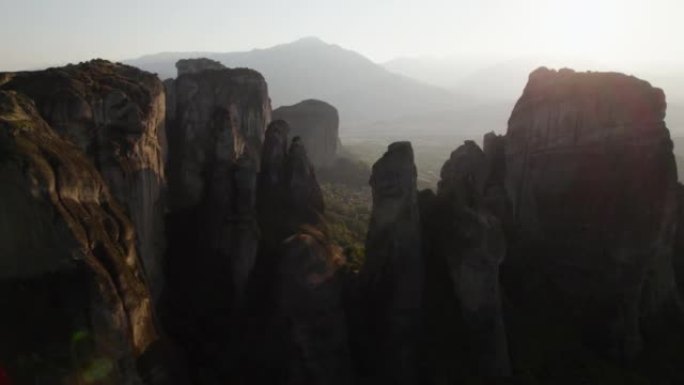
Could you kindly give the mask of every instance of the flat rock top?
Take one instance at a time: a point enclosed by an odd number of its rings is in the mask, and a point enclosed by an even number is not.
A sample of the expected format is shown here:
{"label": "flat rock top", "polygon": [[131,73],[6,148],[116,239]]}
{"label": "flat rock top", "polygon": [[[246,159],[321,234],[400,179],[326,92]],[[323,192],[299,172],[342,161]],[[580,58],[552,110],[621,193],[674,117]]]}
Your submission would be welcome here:
{"label": "flat rock top", "polygon": [[608,72],[576,72],[570,69],[552,70],[542,67],[532,72],[522,95],[516,104],[508,123],[507,138],[508,145],[507,152],[517,152],[521,143],[529,143],[531,147],[536,149],[560,147],[570,147],[603,143],[631,142],[649,140],[660,140],[666,133],[664,121],[666,106],[665,96],[662,90],[651,86],[648,82],[624,74]]}
{"label": "flat rock top", "polygon": [[596,103],[602,103],[604,108],[609,104],[625,106],[626,112],[632,111],[629,117],[635,120],[655,119],[660,120],[664,119],[666,106],[665,95],[661,89],[653,87],[647,82],[636,77],[614,72],[576,72],[570,69],[552,70],[542,67],[532,72],[522,95],[515,107],[512,118],[520,111],[543,103],[547,104],[572,102],[581,103],[586,107],[589,101]]}
{"label": "flat rock top", "polygon": [[0,89],[12,89],[20,91],[35,99],[48,98],[60,97],[59,91],[67,90],[79,97],[88,98],[94,95],[103,96],[115,89],[123,91],[134,101],[141,106],[150,105],[153,97],[163,92],[163,86],[157,76],[134,67],[118,63],[114,63],[104,60],[96,59],[91,61],[38,71],[31,71],[0,74]]}
{"label": "flat rock top", "polygon": [[290,106],[282,106],[273,111],[274,116],[292,115],[295,114],[308,115],[312,114],[319,115],[325,115],[329,116],[333,119],[338,119],[338,112],[336,108],[327,102],[315,99],[309,99]]}
{"label": "flat rock top", "polygon": [[[248,68],[229,68],[224,66],[220,63],[205,65],[207,64],[197,64],[192,61],[201,59],[186,59],[178,62],[178,79],[208,79],[212,81],[226,80],[224,79],[255,81],[265,83],[265,79],[261,73],[255,70]],[[186,64],[180,64],[183,62],[189,62]]]}
{"label": "flat rock top", "polygon": [[176,66],[178,77],[184,74],[201,72],[207,70],[216,70],[227,69],[222,63],[211,59],[205,58],[197,58],[195,59],[182,59],[177,62],[175,66]]}

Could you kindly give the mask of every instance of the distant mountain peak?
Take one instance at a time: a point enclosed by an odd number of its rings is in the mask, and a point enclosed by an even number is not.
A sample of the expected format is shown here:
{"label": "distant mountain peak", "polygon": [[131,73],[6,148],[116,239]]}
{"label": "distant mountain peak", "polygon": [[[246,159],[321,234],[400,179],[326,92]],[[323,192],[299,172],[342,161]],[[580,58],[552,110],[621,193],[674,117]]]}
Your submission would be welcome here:
{"label": "distant mountain peak", "polygon": [[165,78],[176,76],[175,63],[180,59],[191,57],[205,57],[230,68],[251,68],[261,73],[267,80],[272,106],[291,105],[310,98],[327,101],[337,109],[345,124],[356,125],[366,122],[393,121],[408,115],[419,115],[453,109],[454,103],[450,92],[441,88],[424,84],[409,78],[389,72],[381,66],[359,53],[311,36],[270,47],[238,52],[212,53],[177,53],[174,57],[168,56],[136,59],[127,62]]}
{"label": "distant mountain peak", "polygon": [[289,44],[306,45],[323,45],[327,46],[331,44],[327,43],[318,37],[314,36],[307,36],[296,40]]}

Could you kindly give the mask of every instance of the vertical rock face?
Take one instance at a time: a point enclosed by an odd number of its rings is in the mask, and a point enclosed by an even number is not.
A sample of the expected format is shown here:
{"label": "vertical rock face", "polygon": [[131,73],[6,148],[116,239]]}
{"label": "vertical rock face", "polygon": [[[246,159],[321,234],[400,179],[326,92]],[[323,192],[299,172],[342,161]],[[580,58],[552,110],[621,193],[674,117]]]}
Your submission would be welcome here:
{"label": "vertical rock face", "polygon": [[289,199],[289,203],[296,218],[303,223],[316,224],[321,220],[320,216],[324,211],[324,204],[321,190],[316,179],[314,168],[308,157],[306,149],[301,140],[294,138],[291,143],[285,165],[285,177],[288,182]]}
{"label": "vertical rock face", "polygon": [[169,97],[168,115],[169,155],[169,213],[167,217],[169,284],[168,308],[164,319],[170,331],[186,347],[198,374],[195,378],[214,378],[225,380],[219,373],[227,367],[228,353],[233,347],[231,328],[237,309],[243,305],[249,275],[254,265],[257,251],[258,235],[255,207],[257,176],[264,132],[270,117],[270,105],[266,82],[259,73],[246,69],[203,69],[203,64],[185,60],[178,65],[179,69],[194,68],[180,73],[177,79],[165,83]]}
{"label": "vertical rock face", "polygon": [[247,69],[225,69],[184,73],[173,82],[167,81],[166,86],[169,94],[175,105],[169,107],[169,137],[171,155],[169,161],[170,195],[172,211],[197,205],[207,193],[209,188],[205,174],[215,163],[222,163],[224,171],[226,165],[233,164],[241,157],[252,159],[258,165],[264,133],[271,116],[267,85],[263,77],[257,72]]}
{"label": "vertical rock face", "polygon": [[678,210],[677,228],[676,237],[674,248],[673,261],[673,266],[675,273],[675,277],[680,293],[680,297],[684,299],[684,186],[680,182],[677,188]]}
{"label": "vertical rock face", "polygon": [[373,208],[366,245],[366,260],[359,277],[366,323],[366,329],[362,339],[367,346],[363,349],[367,355],[365,359],[369,376],[377,383],[412,384],[418,380],[417,356],[423,289],[423,263],[421,255],[421,232],[417,201],[416,172],[412,148],[410,142],[397,142],[390,145],[384,156],[373,165],[370,183],[373,195]]}
{"label": "vertical rock face", "polygon": [[512,219],[511,207],[505,187],[506,168],[505,151],[505,137],[491,132],[484,136],[483,141],[483,151],[485,155],[488,167],[489,173],[484,190],[484,205],[501,220],[505,228],[510,228]]}
{"label": "vertical rock face", "polygon": [[672,255],[677,208],[676,195],[676,171],[669,134],[664,122],[666,104],[663,92],[636,78],[614,73],[576,73],[570,70],[552,71],[542,68],[531,74],[527,85],[510,118],[506,138],[506,188],[512,203],[517,238],[515,255],[507,268],[506,285],[515,300],[544,308],[547,321],[556,320],[575,327],[582,339],[617,357],[632,357],[642,348],[642,332],[660,320],[661,314],[677,305],[677,291],[672,268]]}
{"label": "vertical rock face", "polygon": [[445,261],[455,296],[460,307],[461,319],[455,324],[462,324],[466,335],[464,357],[465,361],[471,361],[472,374],[485,377],[504,377],[511,374],[508,347],[502,312],[499,282],[499,266],[506,255],[506,241],[500,221],[489,206],[496,208],[504,205],[495,194],[500,189],[496,179],[496,148],[492,148],[496,139],[490,136],[485,138],[488,152],[484,152],[473,141],[467,141],[453,152],[443,167],[436,198],[430,213],[424,216],[430,244],[428,259]]}
{"label": "vertical rock face", "polygon": [[274,250],[283,239],[292,233],[287,222],[288,207],[284,205],[288,193],[287,188],[287,181],[284,167],[288,154],[288,140],[289,126],[283,120],[275,120],[270,123],[265,135],[261,163],[261,168],[258,179],[257,198],[257,207],[259,223],[261,234],[260,253],[265,254],[273,254]]}
{"label": "vertical rock face", "polygon": [[281,107],[273,111],[273,118],[285,120],[290,125],[290,138],[300,137],[308,151],[311,160],[316,167],[332,166],[336,158],[339,140],[339,116],[336,108],[325,102],[311,99],[303,101],[295,105]]}
{"label": "vertical rock face", "polygon": [[154,298],[159,298],[163,285],[163,256],[165,249],[163,226],[164,205],[162,192],[165,184],[164,161],[166,149],[165,124],[165,99],[162,85],[155,75],[144,72],[132,67],[100,60],[85,63],[35,72],[5,73],[0,89],[18,91],[33,99],[42,118],[60,135],[76,144],[93,162],[117,199],[124,204],[137,232],[137,249],[143,261],[143,267]]}
{"label": "vertical rock face", "polygon": [[[425,252],[430,280],[450,282],[453,296],[433,290],[425,295],[431,300],[427,309],[429,322],[436,326],[428,331],[438,346],[445,336],[461,334],[460,341],[450,341],[449,346],[442,347],[444,357],[438,358],[435,362],[449,358],[444,364],[459,367],[464,371],[458,376],[503,377],[511,374],[506,334],[504,327],[499,281],[499,266],[506,255],[506,241],[500,221],[488,206],[503,206],[496,196],[488,196],[486,192],[497,192],[496,180],[495,151],[488,147],[490,154],[485,153],[473,141],[468,141],[453,152],[443,167],[436,197],[431,198],[421,194],[421,213],[425,230]],[[444,307],[458,307],[455,318],[450,324],[444,325],[434,318],[447,317],[448,312],[440,314]],[[430,287],[445,290],[433,283]],[[449,278],[443,277],[445,267]],[[444,298],[442,304],[438,300],[439,296]],[[445,369],[437,367],[438,372]]]}
{"label": "vertical rock face", "polygon": [[248,375],[249,383],[304,384],[351,384],[352,375],[348,350],[344,310],[341,301],[341,284],[337,272],[343,262],[340,248],[333,244],[322,221],[324,209],[322,194],[306,150],[299,139],[294,139],[287,150],[288,126],[284,121],[273,121],[267,130],[262,159],[262,168],[259,179],[259,220],[263,233],[256,273],[259,278],[254,285],[258,293],[253,316],[261,321],[255,323],[263,326],[252,334],[260,336],[249,344],[251,366],[259,369]]}
{"label": "vertical rock face", "polygon": [[31,99],[14,92],[0,91],[0,243],[0,287],[3,293],[0,299],[3,315],[0,320],[0,360],[17,383],[79,383],[93,381],[104,384],[139,384],[141,380],[136,369],[136,360],[157,338],[151,310],[151,300],[136,253],[133,224],[113,197],[103,179],[81,149],[60,137],[43,119]]}

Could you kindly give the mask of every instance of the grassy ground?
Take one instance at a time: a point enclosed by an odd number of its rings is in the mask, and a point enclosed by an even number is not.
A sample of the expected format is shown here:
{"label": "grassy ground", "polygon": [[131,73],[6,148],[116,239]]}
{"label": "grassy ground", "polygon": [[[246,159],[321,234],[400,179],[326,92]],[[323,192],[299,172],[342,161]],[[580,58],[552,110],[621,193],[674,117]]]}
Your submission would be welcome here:
{"label": "grassy ground", "polygon": [[365,241],[371,210],[371,192],[369,187],[354,187],[337,183],[322,183],[321,186],[326,206],[326,217],[330,233],[334,241],[344,249],[347,256],[349,269],[357,272],[363,263],[365,252]]}

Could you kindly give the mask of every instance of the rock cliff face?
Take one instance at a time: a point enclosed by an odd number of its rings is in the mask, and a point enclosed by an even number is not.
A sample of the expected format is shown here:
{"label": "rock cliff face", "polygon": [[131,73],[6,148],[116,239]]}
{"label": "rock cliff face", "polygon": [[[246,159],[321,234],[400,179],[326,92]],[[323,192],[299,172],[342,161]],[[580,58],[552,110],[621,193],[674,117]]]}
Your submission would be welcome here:
{"label": "rock cliff face", "polygon": [[[167,232],[169,240],[168,266],[169,294],[164,320],[170,331],[187,349],[199,379],[210,373],[220,373],[227,364],[227,351],[233,349],[231,325],[236,319],[236,312],[244,303],[248,279],[255,262],[259,235],[255,209],[257,178],[264,132],[270,117],[270,105],[266,82],[258,72],[245,69],[210,69],[197,72],[189,71],[183,73],[174,81],[167,81],[169,154],[169,213],[167,217]],[[195,65],[186,60],[178,69],[187,67],[202,68],[202,63]]]}
{"label": "rock cliff face", "polygon": [[678,204],[678,214],[676,238],[674,247],[673,264],[677,284],[680,291],[680,297],[684,299],[684,186],[680,183],[677,190]]}
{"label": "rock cliff face", "polygon": [[339,116],[336,108],[325,102],[311,99],[303,101],[295,105],[281,107],[273,111],[273,118],[286,121],[290,127],[290,138],[300,137],[308,151],[311,160],[316,167],[328,167],[333,165],[337,155],[339,139]]}
{"label": "rock cliff face", "polygon": [[93,162],[117,199],[122,202],[134,224],[137,234],[137,248],[143,262],[144,271],[154,298],[158,299],[163,287],[163,257],[165,250],[163,227],[164,202],[163,191],[165,184],[164,160],[166,151],[165,120],[165,100],[163,86],[156,76],[131,67],[99,60],[36,72],[5,73],[0,84],[0,90],[17,90],[33,99],[42,118],[60,135],[80,147]]}
{"label": "rock cliff face", "polygon": [[306,150],[300,140],[294,138],[288,150],[287,145],[289,128],[284,121],[273,121],[267,130],[262,157],[262,168],[259,178],[259,222],[263,231],[255,280],[251,324],[261,326],[253,328],[248,348],[251,366],[259,369],[249,373],[249,383],[304,384],[351,384],[353,376],[349,354],[344,310],[341,299],[341,283],[338,270],[343,263],[341,249],[331,241],[323,220],[324,207],[322,194]]}
{"label": "rock cliff face", "polygon": [[171,210],[177,210],[197,205],[208,191],[208,182],[204,175],[214,163],[232,164],[242,157],[252,160],[258,165],[264,133],[271,116],[267,85],[263,77],[257,72],[247,69],[225,69],[184,73],[174,81],[166,81],[169,100],[168,111],[170,152],[169,167]]}
{"label": "rock cliff face", "polygon": [[3,294],[0,299],[3,315],[0,320],[0,359],[16,383],[78,383],[96,380],[103,384],[138,384],[142,381],[136,370],[136,361],[158,337],[152,318],[151,301],[136,251],[134,226],[114,198],[104,180],[80,148],[60,137],[44,120],[31,99],[14,92],[0,91],[0,190],[0,284]]}
{"label": "rock cliff face", "polygon": [[362,375],[375,383],[410,384],[418,382],[418,349],[423,290],[423,262],[421,250],[421,231],[417,200],[416,171],[411,144],[407,142],[397,142],[390,145],[386,153],[373,165],[370,183],[373,195],[373,207],[366,245],[366,260],[359,277],[364,324],[360,331],[363,346],[357,354],[364,354]]}
{"label": "rock cliff face", "polygon": [[570,70],[551,71],[541,67],[530,75],[529,81],[510,118],[505,145],[506,171],[506,188],[512,204],[516,234],[513,256],[506,265],[505,286],[517,304],[528,304],[544,311],[547,321],[573,325],[579,339],[617,358],[633,358],[642,349],[643,335],[654,325],[662,324],[663,313],[679,306],[672,261],[677,208],[677,176],[669,133],[663,121],[666,107],[663,92],[638,79],[615,73],[576,73]]}
{"label": "rock cliff face", "polygon": [[[468,141],[453,152],[450,158],[443,166],[436,196],[421,192],[421,213],[424,229],[424,253],[428,270],[427,281],[447,282],[447,287],[431,282],[429,286],[427,313],[429,339],[433,341],[428,354],[440,356],[428,361],[436,364],[437,371],[445,371],[439,365],[444,364],[451,368],[459,367],[461,379],[468,376],[485,377],[505,377],[511,374],[499,283],[499,267],[506,254],[506,240],[501,222],[491,208],[505,207],[505,202],[498,202],[501,197],[494,194],[497,190],[495,153],[489,156],[472,141]],[[448,345],[440,347],[445,336],[457,336],[460,341],[449,340]],[[449,316],[453,308],[457,309],[450,323],[444,324],[444,318]],[[452,382],[458,382],[460,378],[452,378]]]}

